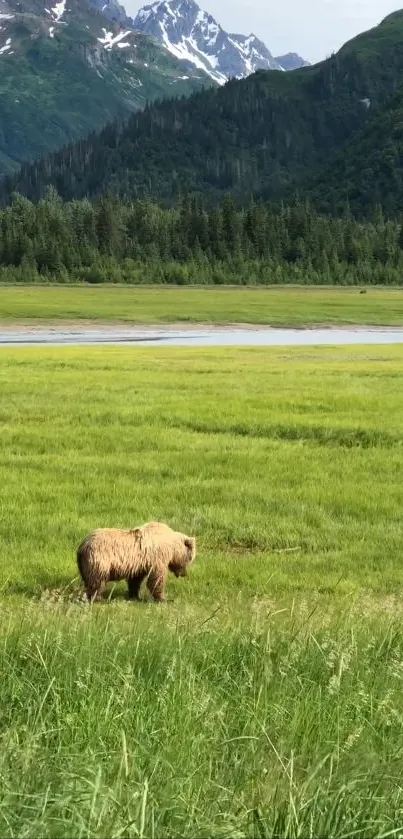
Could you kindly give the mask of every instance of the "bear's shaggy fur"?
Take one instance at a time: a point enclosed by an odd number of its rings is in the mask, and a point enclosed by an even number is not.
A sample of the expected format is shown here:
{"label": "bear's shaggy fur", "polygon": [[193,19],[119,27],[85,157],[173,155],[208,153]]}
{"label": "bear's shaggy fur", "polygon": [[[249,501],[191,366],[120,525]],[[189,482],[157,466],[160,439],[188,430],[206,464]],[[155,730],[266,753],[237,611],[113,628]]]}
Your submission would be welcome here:
{"label": "bear's shaggy fur", "polygon": [[169,569],[178,577],[187,575],[187,566],[194,560],[196,553],[196,542],[195,538],[173,530],[165,524],[158,522],[150,522],[133,529],[98,529],[89,534],[77,548],[77,559],[79,571],[86,588],[88,601],[99,599],[102,590],[108,581],[128,580],[129,598],[138,599],[141,582],[147,577],[147,586],[155,601],[163,601],[165,580]]}

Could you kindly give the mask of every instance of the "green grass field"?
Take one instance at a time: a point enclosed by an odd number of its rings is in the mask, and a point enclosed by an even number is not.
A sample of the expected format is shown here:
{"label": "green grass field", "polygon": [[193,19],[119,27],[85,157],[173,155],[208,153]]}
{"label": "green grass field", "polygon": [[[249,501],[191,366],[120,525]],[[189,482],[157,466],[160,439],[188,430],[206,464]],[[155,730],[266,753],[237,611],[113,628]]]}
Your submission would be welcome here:
{"label": "green grass field", "polygon": [[[131,837],[154,838],[385,837],[403,834],[401,766],[403,755],[403,583],[402,470],[403,363],[401,347],[272,349],[74,348],[3,349],[0,354],[0,837]],[[186,580],[169,579],[167,605],[127,602],[124,584],[107,589],[104,601],[91,607],[80,602],[74,549],[83,536],[96,526],[131,526],[155,517],[198,537],[198,557]]]}
{"label": "green grass field", "polygon": [[0,322],[31,320],[48,321],[77,319],[142,323],[196,322],[269,324],[275,326],[300,326],[316,324],[358,324],[403,325],[403,289],[370,288],[366,294],[361,294],[359,288],[270,287],[262,288],[172,288],[168,287],[134,288],[110,286],[96,287],[40,287],[30,286],[16,287],[2,286],[0,290]]}

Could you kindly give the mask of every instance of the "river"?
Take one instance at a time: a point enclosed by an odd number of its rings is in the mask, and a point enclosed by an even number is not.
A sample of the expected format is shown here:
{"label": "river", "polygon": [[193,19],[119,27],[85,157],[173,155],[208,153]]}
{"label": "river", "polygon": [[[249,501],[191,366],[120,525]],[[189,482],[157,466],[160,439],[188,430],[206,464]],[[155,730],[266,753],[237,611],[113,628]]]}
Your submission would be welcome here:
{"label": "river", "polygon": [[358,326],[307,328],[270,328],[248,325],[226,327],[191,324],[170,326],[130,326],[114,325],[82,326],[75,324],[71,326],[0,326],[0,346],[65,345],[88,345],[111,344],[161,346],[260,346],[291,346],[387,344],[403,344],[403,327],[364,327]]}

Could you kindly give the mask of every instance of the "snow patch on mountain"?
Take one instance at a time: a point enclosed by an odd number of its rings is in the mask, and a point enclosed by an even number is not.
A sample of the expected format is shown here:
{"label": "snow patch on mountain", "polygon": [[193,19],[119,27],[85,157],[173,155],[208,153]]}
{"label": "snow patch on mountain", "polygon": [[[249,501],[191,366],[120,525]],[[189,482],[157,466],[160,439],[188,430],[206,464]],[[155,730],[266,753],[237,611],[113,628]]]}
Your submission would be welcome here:
{"label": "snow patch on mountain", "polygon": [[59,4],[58,2],[52,9],[45,8],[45,12],[52,17],[53,21],[57,23],[61,21],[63,15],[66,9],[66,0],[60,0]]}
{"label": "snow patch on mountain", "polygon": [[59,22],[60,21],[65,11],[66,4],[66,0],[61,0],[61,2],[57,3],[56,4],[51,10],[54,16],[54,21]]}
{"label": "snow patch on mountain", "polygon": [[0,49],[0,54],[3,54],[8,52],[11,48],[11,38],[9,38],[6,40],[6,44],[2,47]]}
{"label": "snow patch on mountain", "polygon": [[103,29],[104,37],[96,39],[104,46],[104,48],[109,51],[116,45],[122,48],[131,46],[129,42],[121,43],[125,37],[131,34],[131,30],[129,30],[122,32],[115,36],[112,31],[107,31],[104,27]]}

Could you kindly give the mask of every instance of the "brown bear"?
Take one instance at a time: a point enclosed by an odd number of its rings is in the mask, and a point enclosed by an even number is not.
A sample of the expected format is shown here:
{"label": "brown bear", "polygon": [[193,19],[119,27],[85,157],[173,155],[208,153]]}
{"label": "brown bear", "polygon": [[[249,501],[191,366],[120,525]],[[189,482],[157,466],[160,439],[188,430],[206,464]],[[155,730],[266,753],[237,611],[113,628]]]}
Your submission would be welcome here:
{"label": "brown bear", "polygon": [[196,542],[195,538],[173,530],[168,525],[158,522],[150,522],[133,529],[98,529],[89,534],[77,548],[77,562],[81,577],[86,587],[88,601],[99,599],[102,590],[107,582],[114,581],[127,580],[130,599],[138,599],[141,582],[147,577],[147,587],[156,602],[164,601],[164,587],[168,569],[178,577],[187,575],[187,566],[194,560],[196,553]]}

